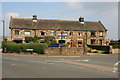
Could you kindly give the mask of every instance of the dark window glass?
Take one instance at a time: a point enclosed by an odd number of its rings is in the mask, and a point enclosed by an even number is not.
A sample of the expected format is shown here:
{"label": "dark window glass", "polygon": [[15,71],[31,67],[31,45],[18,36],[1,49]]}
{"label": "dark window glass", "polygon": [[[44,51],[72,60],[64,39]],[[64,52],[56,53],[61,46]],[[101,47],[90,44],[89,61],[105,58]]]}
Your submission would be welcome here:
{"label": "dark window glass", "polygon": [[95,36],[95,31],[92,31],[91,33],[91,37],[95,37],[96,35]]}
{"label": "dark window glass", "polygon": [[41,35],[45,35],[45,31],[44,33],[42,30]]}
{"label": "dark window glass", "polygon": [[73,35],[73,32],[70,32],[70,36]]}
{"label": "dark window glass", "polygon": [[19,30],[15,30],[15,35],[19,35]]}
{"label": "dark window glass", "polygon": [[95,44],[95,39],[91,39],[91,44]]}

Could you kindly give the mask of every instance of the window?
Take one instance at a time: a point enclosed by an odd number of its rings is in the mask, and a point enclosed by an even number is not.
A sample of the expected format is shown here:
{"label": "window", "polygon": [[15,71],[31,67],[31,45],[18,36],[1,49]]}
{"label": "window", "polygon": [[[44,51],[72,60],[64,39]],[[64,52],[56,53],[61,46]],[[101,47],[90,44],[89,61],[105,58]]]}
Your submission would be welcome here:
{"label": "window", "polygon": [[95,44],[96,39],[95,41],[95,39],[91,39],[91,44]]}
{"label": "window", "polygon": [[78,47],[82,46],[82,40],[78,40]]}
{"label": "window", "polygon": [[70,32],[70,36],[74,35],[73,34],[73,32]]}
{"label": "window", "polygon": [[19,35],[19,30],[15,30],[15,35]]}
{"label": "window", "polygon": [[100,34],[100,37],[103,37],[103,32],[100,32],[99,36]]}
{"label": "window", "polygon": [[91,37],[95,37],[96,35],[95,36],[95,31],[92,31],[91,33]]}
{"label": "window", "polygon": [[31,31],[25,31],[25,35],[30,35],[31,33]]}
{"label": "window", "polygon": [[41,35],[45,35],[45,32],[41,31]]}
{"label": "window", "polygon": [[78,35],[81,36],[82,36],[82,33],[78,32]]}
{"label": "window", "polygon": [[51,35],[54,35],[56,33],[53,31],[51,31]]}

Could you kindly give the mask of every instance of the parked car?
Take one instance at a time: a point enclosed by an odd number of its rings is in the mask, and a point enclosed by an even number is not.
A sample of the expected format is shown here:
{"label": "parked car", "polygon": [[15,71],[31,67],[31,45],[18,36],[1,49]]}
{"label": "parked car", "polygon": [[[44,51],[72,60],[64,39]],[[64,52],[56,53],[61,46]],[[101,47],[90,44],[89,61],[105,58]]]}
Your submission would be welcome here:
{"label": "parked car", "polygon": [[51,44],[47,47],[64,47],[64,45],[57,43],[53,44]]}

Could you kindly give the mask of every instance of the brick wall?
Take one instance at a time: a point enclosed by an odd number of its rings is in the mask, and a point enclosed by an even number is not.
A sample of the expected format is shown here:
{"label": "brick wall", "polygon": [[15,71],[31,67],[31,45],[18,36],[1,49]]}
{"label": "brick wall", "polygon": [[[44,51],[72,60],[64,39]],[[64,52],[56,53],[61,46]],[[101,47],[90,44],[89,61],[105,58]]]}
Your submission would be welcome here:
{"label": "brick wall", "polygon": [[83,47],[74,47],[70,48],[66,47],[59,48],[55,47],[51,47],[49,48],[48,48],[45,50],[45,54],[46,53],[50,55],[79,55],[83,54]]}

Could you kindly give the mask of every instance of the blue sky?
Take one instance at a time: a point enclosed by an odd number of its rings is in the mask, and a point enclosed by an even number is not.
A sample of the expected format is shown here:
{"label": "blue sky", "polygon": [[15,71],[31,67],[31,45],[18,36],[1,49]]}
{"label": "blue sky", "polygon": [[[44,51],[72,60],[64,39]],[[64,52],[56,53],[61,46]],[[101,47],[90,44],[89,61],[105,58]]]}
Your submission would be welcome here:
{"label": "blue sky", "polygon": [[[79,17],[82,16],[84,17],[86,21],[99,21],[99,19],[108,30],[107,37],[107,39],[118,39],[118,3],[116,2],[3,2],[2,5],[2,17],[6,22],[6,35],[9,35],[9,20],[10,16],[22,18],[32,18],[32,15],[35,14],[37,15],[39,19],[56,19],[73,20],[78,20]],[[2,35],[2,23],[0,23],[1,28],[0,31],[0,35]]]}

